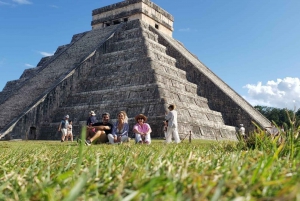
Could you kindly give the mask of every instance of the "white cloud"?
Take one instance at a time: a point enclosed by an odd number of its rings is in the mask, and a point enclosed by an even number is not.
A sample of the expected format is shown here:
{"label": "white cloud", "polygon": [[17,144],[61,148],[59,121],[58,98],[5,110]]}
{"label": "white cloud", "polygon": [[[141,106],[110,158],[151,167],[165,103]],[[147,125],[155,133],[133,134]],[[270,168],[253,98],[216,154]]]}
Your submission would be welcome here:
{"label": "white cloud", "polygon": [[283,108],[294,109],[294,107],[299,108],[300,106],[300,79],[298,78],[287,77],[282,79],[278,79],[275,81],[272,80],[267,82],[266,85],[263,85],[262,82],[258,82],[256,85],[252,84],[248,84],[242,88],[248,88],[248,95],[244,97],[247,101],[253,105],[259,105],[272,107]]}
{"label": "white cloud", "polygon": [[31,67],[29,68],[36,67],[30,64],[25,64],[26,67]]}
{"label": "white cloud", "polygon": [[12,1],[17,3],[20,4],[31,4],[33,3],[27,0],[12,0]]}
{"label": "white cloud", "polygon": [[184,32],[188,32],[192,30],[189,28],[182,28],[177,31]]}
{"label": "white cloud", "polygon": [[44,56],[51,56],[55,53],[50,53],[41,51],[39,53]]}

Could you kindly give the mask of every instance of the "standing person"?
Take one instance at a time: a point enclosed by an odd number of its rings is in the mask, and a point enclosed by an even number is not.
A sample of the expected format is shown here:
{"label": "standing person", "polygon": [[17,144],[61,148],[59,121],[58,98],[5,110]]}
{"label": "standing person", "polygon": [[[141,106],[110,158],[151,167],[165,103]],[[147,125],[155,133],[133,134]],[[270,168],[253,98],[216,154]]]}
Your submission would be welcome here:
{"label": "standing person", "polygon": [[91,129],[95,128],[96,132],[92,138],[88,139],[86,139],[85,144],[89,146],[91,145],[93,141],[97,140],[99,138],[100,143],[104,143],[108,142],[108,138],[107,136],[108,134],[112,134],[113,126],[110,122],[109,124],[110,118],[110,114],[108,113],[103,113],[102,116],[102,122],[94,123],[92,127],[90,127]]}
{"label": "standing person", "polygon": [[167,134],[166,139],[166,143],[171,143],[172,139],[172,135],[176,143],[180,143],[180,140],[178,132],[177,114],[177,111],[175,110],[176,106],[174,104],[170,104],[168,108],[170,112],[166,113],[165,118],[168,122]]}
{"label": "standing person", "polygon": [[88,126],[92,126],[93,124],[97,122],[97,120],[96,115],[94,111],[90,111],[89,115],[89,119],[88,117],[86,125]]}
{"label": "standing person", "polygon": [[119,143],[128,142],[128,134],[129,128],[128,119],[127,115],[125,111],[120,111],[118,114],[118,119],[116,123],[114,125],[113,129],[112,134],[108,134],[108,139],[110,144]]}
{"label": "standing person", "polygon": [[279,135],[279,131],[273,122],[271,122],[271,126],[270,127],[266,127],[267,130],[271,136],[272,140],[273,139],[278,135]]}
{"label": "standing person", "polygon": [[147,144],[151,144],[151,138],[150,134],[152,131],[150,126],[147,122],[146,124],[147,118],[145,115],[141,114],[140,114],[136,116],[135,119],[137,123],[133,128],[133,132],[135,133],[135,139],[137,143],[139,143],[143,144],[143,143]]}
{"label": "standing person", "polygon": [[244,129],[243,124],[240,124],[239,134],[245,139],[246,138],[245,133],[245,127]]}
{"label": "standing person", "polygon": [[69,115],[66,115],[63,120],[62,119],[59,125],[58,131],[60,132],[61,131],[62,133],[61,142],[64,142],[65,140],[65,138],[67,134],[67,130],[69,123],[68,118],[69,120]]}
{"label": "standing person", "polygon": [[67,142],[69,138],[71,138],[71,142],[73,142],[73,138],[72,127],[72,120],[69,120],[69,124],[67,129],[67,133],[66,140]]}

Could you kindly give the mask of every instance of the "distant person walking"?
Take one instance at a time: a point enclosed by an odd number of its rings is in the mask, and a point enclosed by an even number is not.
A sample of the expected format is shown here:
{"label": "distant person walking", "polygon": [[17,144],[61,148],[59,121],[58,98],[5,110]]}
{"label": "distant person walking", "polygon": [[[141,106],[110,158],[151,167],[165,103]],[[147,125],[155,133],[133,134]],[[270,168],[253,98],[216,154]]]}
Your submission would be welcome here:
{"label": "distant person walking", "polygon": [[69,120],[68,122],[69,116],[70,115],[67,115],[63,118],[65,119],[62,119],[59,125],[58,131],[60,132],[60,130],[62,134],[61,138],[61,142],[64,142],[67,135],[67,129],[69,125]]}
{"label": "distant person walking", "polygon": [[65,139],[67,142],[69,139],[70,138],[73,143],[73,133],[72,120],[69,120],[69,124],[67,130],[67,135]]}
{"label": "distant person walking", "polygon": [[177,114],[177,111],[175,110],[176,106],[174,104],[170,104],[168,108],[170,112],[166,113],[165,118],[168,122],[167,133],[166,139],[166,143],[171,143],[172,141],[172,135],[176,143],[180,143],[180,140],[178,132]]}

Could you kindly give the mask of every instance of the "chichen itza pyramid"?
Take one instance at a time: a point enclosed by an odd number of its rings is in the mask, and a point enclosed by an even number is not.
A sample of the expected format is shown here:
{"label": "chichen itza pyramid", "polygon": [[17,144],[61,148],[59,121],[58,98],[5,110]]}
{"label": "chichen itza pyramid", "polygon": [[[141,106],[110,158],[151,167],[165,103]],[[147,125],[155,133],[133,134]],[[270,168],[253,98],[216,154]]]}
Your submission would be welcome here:
{"label": "chichen itza pyramid", "polygon": [[109,112],[113,122],[118,111],[123,110],[127,112],[131,125],[133,125],[135,116],[140,113],[144,113],[148,118],[148,122],[152,128],[152,137],[161,137],[165,111],[170,103],[176,104],[179,117],[179,134],[183,137],[192,130],[193,138],[225,140],[236,140],[236,127],[242,122],[248,132],[254,129],[252,121],[263,127],[270,125],[268,120],[263,116],[184,47],[184,45],[172,37],[174,17],[167,12],[149,0],[127,0],[94,10],[92,14],[92,30],[74,35],[70,43],[59,47],[53,56],[42,58],[37,67],[25,70],[19,79],[7,83],[0,95],[0,132],[2,136],[26,139],[32,139],[35,134],[38,140],[52,140],[59,139],[60,135],[57,131],[58,124],[64,115],[68,114],[73,121],[74,134],[79,134],[81,128],[85,123],[90,110],[94,110],[100,120],[102,112]]}

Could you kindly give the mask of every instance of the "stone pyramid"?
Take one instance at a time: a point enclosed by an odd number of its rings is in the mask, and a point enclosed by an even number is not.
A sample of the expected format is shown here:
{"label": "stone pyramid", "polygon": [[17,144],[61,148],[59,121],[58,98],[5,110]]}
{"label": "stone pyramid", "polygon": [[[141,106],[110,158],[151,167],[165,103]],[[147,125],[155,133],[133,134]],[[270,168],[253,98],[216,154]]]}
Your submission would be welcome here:
{"label": "stone pyramid", "polygon": [[25,70],[19,80],[8,82],[0,95],[0,133],[7,138],[12,138],[51,140],[59,139],[60,135],[57,131],[58,124],[64,115],[68,114],[73,121],[74,134],[79,135],[80,130],[84,126],[90,110],[94,110],[100,120],[102,112],[110,112],[112,121],[116,120],[117,111],[126,110],[132,128],[135,115],[142,113],[148,116],[148,122],[152,128],[152,137],[162,137],[164,115],[168,105],[172,103],[177,105],[179,129],[179,134],[183,138],[192,130],[193,138],[223,140],[236,140],[236,127],[242,122],[248,131],[255,129],[251,121],[261,126],[266,127],[271,123],[209,69],[203,64],[178,41],[172,38],[173,24],[174,20],[172,16],[160,7],[148,0],[127,0],[95,10],[93,12],[92,30],[74,35],[70,43],[59,47],[53,56],[42,58],[37,67]]}

